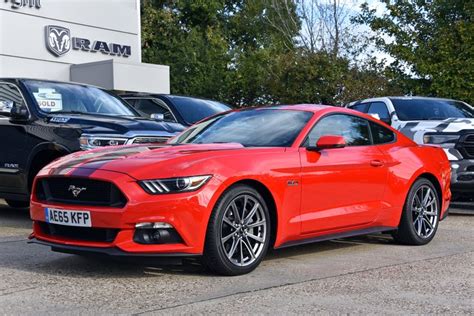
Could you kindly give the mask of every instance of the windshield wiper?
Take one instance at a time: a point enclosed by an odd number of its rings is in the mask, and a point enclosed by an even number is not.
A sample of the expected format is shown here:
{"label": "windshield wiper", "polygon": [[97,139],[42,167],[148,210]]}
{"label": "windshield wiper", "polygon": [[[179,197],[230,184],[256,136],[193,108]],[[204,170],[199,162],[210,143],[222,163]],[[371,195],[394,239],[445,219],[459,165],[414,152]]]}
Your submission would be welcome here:
{"label": "windshield wiper", "polygon": [[51,112],[47,114],[49,115],[53,115],[51,114],[60,115],[66,115],[70,114],[87,115],[98,116],[107,117],[120,117],[129,120],[133,120],[138,116],[129,115],[109,114],[99,113],[91,112],[71,111],[59,111],[57,112]]}
{"label": "windshield wiper", "polygon": [[231,144],[231,143],[235,144],[239,144],[244,147],[245,147],[247,146],[243,144],[238,142],[229,141],[225,142],[224,141],[220,142],[196,142],[193,144]]}
{"label": "windshield wiper", "polygon": [[430,117],[425,120],[444,120],[447,118],[443,117]]}
{"label": "windshield wiper", "polygon": [[48,113],[49,115],[54,114],[87,114],[86,112],[76,111],[58,111],[54,112],[50,112]]}

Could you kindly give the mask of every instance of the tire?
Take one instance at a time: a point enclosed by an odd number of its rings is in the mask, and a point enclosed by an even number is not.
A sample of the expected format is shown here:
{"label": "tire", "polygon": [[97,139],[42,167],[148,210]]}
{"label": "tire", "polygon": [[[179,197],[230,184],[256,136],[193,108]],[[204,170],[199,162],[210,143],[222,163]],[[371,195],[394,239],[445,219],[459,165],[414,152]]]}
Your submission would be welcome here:
{"label": "tire", "polygon": [[264,257],[270,244],[271,228],[268,207],[262,196],[252,187],[245,185],[235,185],[223,193],[213,210],[208,225],[204,254],[204,261],[209,270],[218,274],[230,276],[246,274],[254,270],[260,263]]}
{"label": "tire", "polygon": [[413,245],[424,245],[430,242],[434,237],[438,228],[440,211],[440,205],[438,193],[432,182],[424,178],[419,178],[412,186],[408,194],[403,210],[400,223],[397,231],[393,233],[394,240],[402,244]]}
{"label": "tire", "polygon": [[8,206],[12,207],[13,208],[28,208],[30,204],[29,205],[29,201],[27,202],[23,201],[11,200],[5,200]]}

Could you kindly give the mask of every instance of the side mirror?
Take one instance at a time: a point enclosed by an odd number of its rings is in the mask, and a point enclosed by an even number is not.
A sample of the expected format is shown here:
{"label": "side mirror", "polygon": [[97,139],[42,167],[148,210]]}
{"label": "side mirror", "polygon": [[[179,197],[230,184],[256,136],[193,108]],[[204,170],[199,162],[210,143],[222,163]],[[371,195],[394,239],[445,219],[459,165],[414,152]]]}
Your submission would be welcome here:
{"label": "side mirror", "polygon": [[10,112],[10,116],[12,120],[26,120],[29,118],[29,114],[28,110],[25,105],[20,105],[15,102],[13,102],[12,107]]}
{"label": "side mirror", "polygon": [[313,146],[307,147],[307,150],[312,151],[319,151],[323,149],[343,148],[347,145],[346,144],[344,137],[340,136],[328,135],[327,136],[323,136],[317,141],[316,146]]}
{"label": "side mirror", "polygon": [[164,114],[158,113],[154,113],[150,115],[151,119],[158,121],[164,121]]}

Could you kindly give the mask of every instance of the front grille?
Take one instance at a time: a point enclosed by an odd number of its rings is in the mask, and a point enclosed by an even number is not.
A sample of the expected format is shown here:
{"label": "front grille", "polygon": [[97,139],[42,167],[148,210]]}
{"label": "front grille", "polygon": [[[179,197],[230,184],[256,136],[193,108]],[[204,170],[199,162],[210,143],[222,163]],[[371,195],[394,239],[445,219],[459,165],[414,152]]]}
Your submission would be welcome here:
{"label": "front grille", "polygon": [[91,228],[87,227],[79,227],[65,226],[47,223],[43,222],[39,222],[40,229],[43,234],[54,237],[59,237],[67,239],[84,241],[95,242],[99,242],[110,243],[114,241],[119,231],[118,229]]}
{"label": "front grille", "polygon": [[101,206],[106,207],[121,208],[125,206],[127,202],[126,198],[123,194],[113,183],[85,178],[65,177],[52,177],[39,179],[36,188],[36,198],[41,201],[62,203],[70,205]]}
{"label": "front grille", "polygon": [[467,159],[474,159],[474,134],[468,134],[464,136],[463,136],[457,146],[463,157]]}
{"label": "front grille", "polygon": [[139,144],[158,143],[165,143],[171,138],[167,137],[137,137],[132,140],[133,145],[134,144]]}

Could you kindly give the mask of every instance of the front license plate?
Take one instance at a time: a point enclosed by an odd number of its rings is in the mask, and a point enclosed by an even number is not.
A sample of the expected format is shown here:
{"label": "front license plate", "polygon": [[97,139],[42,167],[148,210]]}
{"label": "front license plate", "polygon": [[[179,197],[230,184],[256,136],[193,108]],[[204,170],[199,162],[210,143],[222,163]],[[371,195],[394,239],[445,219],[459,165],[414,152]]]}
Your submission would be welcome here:
{"label": "front license plate", "polygon": [[87,227],[91,227],[92,225],[90,213],[89,211],[64,210],[61,209],[49,208],[45,208],[45,218],[48,223],[63,225],[68,226]]}

